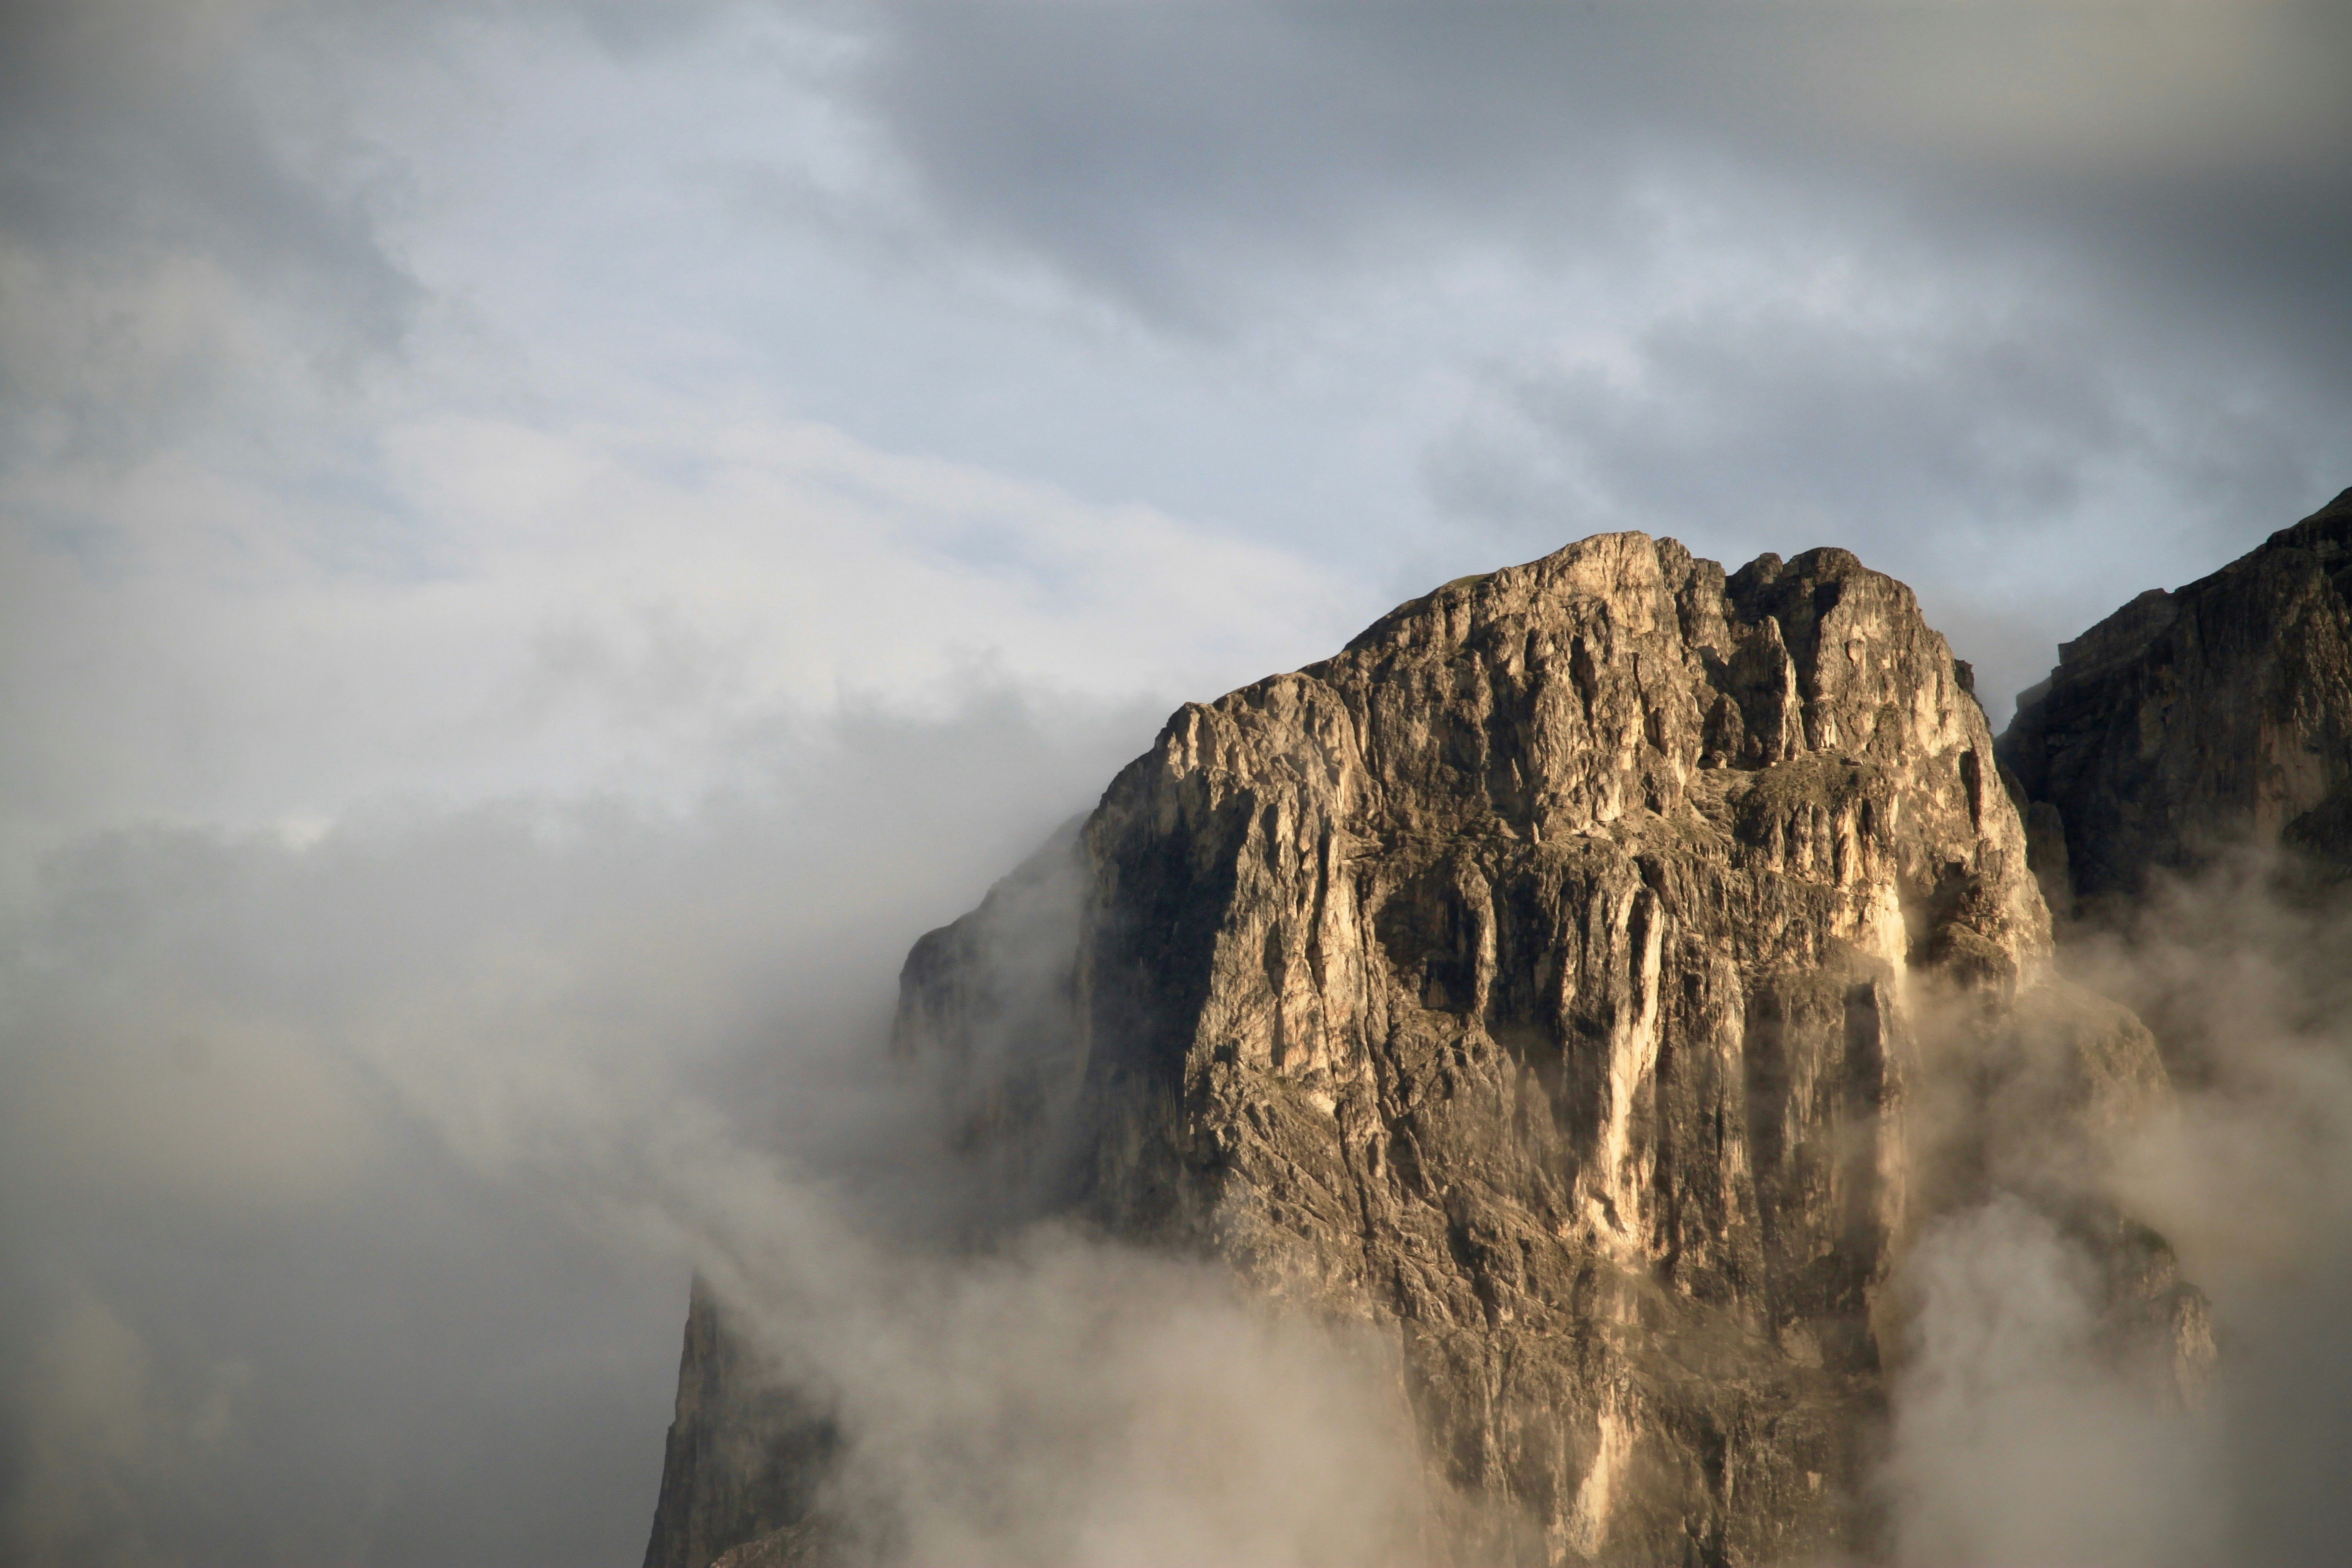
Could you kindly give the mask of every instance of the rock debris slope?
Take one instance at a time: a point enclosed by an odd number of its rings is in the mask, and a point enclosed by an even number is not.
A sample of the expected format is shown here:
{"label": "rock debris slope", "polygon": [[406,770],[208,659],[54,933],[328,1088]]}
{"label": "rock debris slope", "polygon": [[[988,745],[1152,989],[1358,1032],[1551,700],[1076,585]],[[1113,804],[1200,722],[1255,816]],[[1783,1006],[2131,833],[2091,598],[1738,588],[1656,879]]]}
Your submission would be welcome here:
{"label": "rock debris slope", "polygon": [[2061,649],[2061,661],[2045,682],[2025,693],[2000,747],[2025,797],[2037,862],[2054,904],[2136,895],[2151,868],[2189,871],[2216,850],[2235,843],[2294,846],[2341,866],[2352,861],[2352,489],[2326,507],[2215,574],[2172,592],[2150,589]]}
{"label": "rock debris slope", "polygon": [[[1374,1326],[1391,1344],[1446,1522],[1430,1554],[1456,1562],[1759,1563],[1880,1550],[1866,1479],[1903,1318],[1894,1266],[1934,1214],[2007,1189],[2054,1215],[2106,1263],[2111,1343],[2166,1388],[2192,1384],[2210,1349],[2197,1292],[2174,1279],[2163,1243],[2087,1194],[2101,1138],[2168,1091],[2153,1043],[2130,1015],[2053,978],[2047,916],[1969,678],[1902,585],[1835,549],[1759,559],[1731,576],[1666,539],[1604,535],[1399,606],[1331,659],[1180,710],[1085,822],[965,919],[919,943],[902,978],[899,1047],[959,1068],[973,1097],[968,1139],[1025,1205],[1078,1215],[1113,1234],[1219,1257],[1274,1302]],[[1023,910],[1053,887],[1076,889],[1046,941]]]}

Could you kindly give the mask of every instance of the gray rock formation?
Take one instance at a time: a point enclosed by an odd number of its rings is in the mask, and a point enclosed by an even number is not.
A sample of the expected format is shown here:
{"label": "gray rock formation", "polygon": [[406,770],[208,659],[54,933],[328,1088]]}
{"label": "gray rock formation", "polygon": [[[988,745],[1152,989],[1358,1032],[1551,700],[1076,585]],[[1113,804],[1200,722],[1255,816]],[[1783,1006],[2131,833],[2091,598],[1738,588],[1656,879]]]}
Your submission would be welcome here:
{"label": "gray rock formation", "polygon": [[1908,1242],[1935,1214],[2004,1189],[2042,1206],[2105,1258],[2116,1352],[2179,1392],[2210,1358],[2200,1297],[2176,1278],[2163,1243],[2086,1194],[2103,1138],[2168,1091],[2154,1044],[2131,1016],[2052,976],[2049,922],[1969,679],[1904,586],[1833,549],[1758,560],[1731,577],[1668,540],[1605,535],[1400,605],[1331,659],[1180,710],[1086,820],[961,921],[918,943],[902,978],[899,1048],[954,1068],[969,1104],[963,1138],[1015,1211],[1076,1214],[1114,1234],[1219,1258],[1283,1308],[1374,1325],[1392,1343],[1449,1531],[1432,1554],[1463,1563],[1759,1563],[1877,1551],[1867,1479],[1904,1308],[1889,1279]]}
{"label": "gray rock formation", "polygon": [[714,1294],[698,1279],[690,1300],[675,1413],[645,1568],[707,1568],[725,1552],[737,1568],[759,1560],[729,1550],[780,1532],[803,1541],[816,1524],[822,1482],[839,1447],[839,1436],[827,1413],[780,1384],[751,1356],[741,1335],[729,1329]]}
{"label": "gray rock formation", "polygon": [[2341,865],[2352,858],[2352,489],[2324,509],[2214,574],[2170,593],[2150,589],[2061,649],[2061,661],[2045,682],[2023,694],[1999,749],[2024,799],[2039,866],[2053,903],[2132,896],[2153,868],[2190,870],[2216,851],[2236,844],[2291,845]]}

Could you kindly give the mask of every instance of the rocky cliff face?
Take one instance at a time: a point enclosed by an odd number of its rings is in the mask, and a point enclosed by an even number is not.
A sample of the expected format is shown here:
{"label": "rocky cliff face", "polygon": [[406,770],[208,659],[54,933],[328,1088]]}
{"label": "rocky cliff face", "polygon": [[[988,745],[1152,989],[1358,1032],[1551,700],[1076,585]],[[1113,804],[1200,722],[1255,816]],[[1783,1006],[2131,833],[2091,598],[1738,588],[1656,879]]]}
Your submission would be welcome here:
{"label": "rocky cliff face", "polygon": [[2194,1380],[2206,1355],[2200,1298],[2172,1277],[2163,1246],[2062,1175],[2095,1159],[2101,1136],[2167,1092],[2154,1045],[2131,1016],[2052,977],[2048,920],[1969,679],[1903,585],[1831,549],[1725,572],[1666,540],[1606,535],[1399,606],[1330,660],[1179,711],[1087,820],[964,920],[918,944],[902,980],[899,1046],[961,1075],[967,1142],[1017,1208],[1079,1214],[1115,1234],[1219,1257],[1276,1303],[1373,1325],[1390,1340],[1448,1524],[1432,1553],[1462,1562],[1763,1563],[1876,1549],[1866,1475],[1904,1310],[1889,1282],[1908,1241],[1936,1213],[2005,1189],[2043,1207],[2107,1259],[2111,1342],[2162,1381]]}
{"label": "rocky cliff face", "polygon": [[2151,868],[2186,870],[2231,844],[2293,845],[2342,865],[2352,858],[2352,489],[2217,573],[2175,591],[2149,590],[2069,644],[2048,680],[2023,695],[2000,751],[2023,793],[2037,858],[2053,902],[2126,897],[2138,891]]}
{"label": "rocky cliff face", "polygon": [[[778,1383],[749,1353],[742,1336],[730,1328],[714,1293],[698,1280],[690,1300],[674,1421],[670,1429],[646,1568],[704,1568],[742,1544],[782,1534],[797,1544],[823,1527],[818,1516],[821,1488],[841,1441],[828,1413]],[[774,1561],[787,1562],[780,1542]]]}

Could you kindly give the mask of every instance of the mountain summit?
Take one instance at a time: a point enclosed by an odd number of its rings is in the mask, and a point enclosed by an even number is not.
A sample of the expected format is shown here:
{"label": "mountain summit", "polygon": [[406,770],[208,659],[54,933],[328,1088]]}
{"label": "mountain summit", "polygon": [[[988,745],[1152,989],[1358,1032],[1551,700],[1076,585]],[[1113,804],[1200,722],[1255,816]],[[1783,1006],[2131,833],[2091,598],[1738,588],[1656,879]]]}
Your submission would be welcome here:
{"label": "mountain summit", "polygon": [[[1731,575],[1668,539],[1602,535],[1399,605],[1330,659],[1179,710],[1094,810],[961,920],[918,942],[903,973],[897,1046],[957,1083],[971,1172],[1005,1216],[1063,1215],[1123,1239],[1220,1260],[1276,1310],[1357,1325],[1386,1346],[1397,1399],[1411,1411],[1434,1503],[1425,1556],[1439,1563],[1755,1563],[1875,1552],[1885,1542],[1871,1481],[1908,1315],[1899,1266],[1937,1218],[1998,1200],[2044,1215],[2097,1261],[2102,1346],[2159,1401],[2193,1399],[2211,1350],[2201,1296],[2177,1278],[2163,1241],[2111,1206],[2088,1178],[2108,1140],[2170,1092],[2154,1042],[2132,1016],[2053,973],[2050,921],[1969,677],[1903,585],[1836,549],[1759,558]],[[698,1568],[740,1542],[738,1563],[827,1561],[810,1479],[856,1438],[797,1405],[768,1429],[729,1385],[722,1309],[698,1298],[649,1568]]]}

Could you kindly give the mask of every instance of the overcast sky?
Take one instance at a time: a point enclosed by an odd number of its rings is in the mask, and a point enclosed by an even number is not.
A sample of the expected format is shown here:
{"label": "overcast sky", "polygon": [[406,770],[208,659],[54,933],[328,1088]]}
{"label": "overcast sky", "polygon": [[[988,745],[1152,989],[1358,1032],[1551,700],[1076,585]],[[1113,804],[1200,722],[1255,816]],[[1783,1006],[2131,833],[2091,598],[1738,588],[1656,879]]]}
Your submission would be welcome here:
{"label": "overcast sky", "polygon": [[581,1125],[714,1097],[772,1121],[777,1063],[856,1056],[912,935],[954,914],[1145,743],[1168,708],[1327,654],[1401,598],[1612,528],[1668,533],[1727,563],[1834,542],[1914,584],[2001,720],[2055,646],[2143,588],[2200,576],[2352,483],[2352,9],[2242,0],[1725,0],[1720,4],[625,4],[620,0],[0,0],[0,1246],[8,1537],[27,1562],[630,1563],[649,1521],[688,1251],[622,1226]]}

